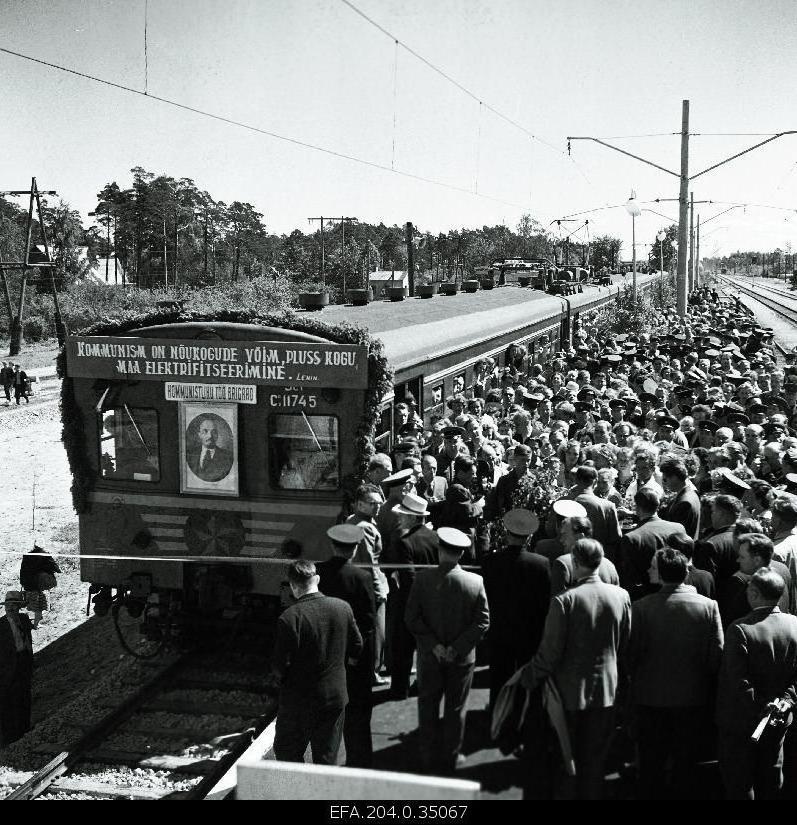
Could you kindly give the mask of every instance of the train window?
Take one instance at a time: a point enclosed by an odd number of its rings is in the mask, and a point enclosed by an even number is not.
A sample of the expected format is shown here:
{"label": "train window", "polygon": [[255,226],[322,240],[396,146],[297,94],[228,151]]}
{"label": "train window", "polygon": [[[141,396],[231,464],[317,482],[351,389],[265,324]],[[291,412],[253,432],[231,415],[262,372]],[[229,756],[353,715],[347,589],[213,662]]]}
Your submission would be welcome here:
{"label": "train window", "polygon": [[157,412],[152,409],[132,408],[125,405],[106,410],[100,415],[99,437],[100,469],[101,476],[106,479],[151,482],[158,482],[160,478],[158,424]]}
{"label": "train window", "polygon": [[465,389],[466,377],[465,373],[455,376],[453,380],[453,394],[459,394],[464,393]]}
{"label": "train window", "polygon": [[271,479],[274,488],[288,490],[336,490],[340,487],[338,421],[335,416],[301,414],[274,414],[269,417],[269,436]]}

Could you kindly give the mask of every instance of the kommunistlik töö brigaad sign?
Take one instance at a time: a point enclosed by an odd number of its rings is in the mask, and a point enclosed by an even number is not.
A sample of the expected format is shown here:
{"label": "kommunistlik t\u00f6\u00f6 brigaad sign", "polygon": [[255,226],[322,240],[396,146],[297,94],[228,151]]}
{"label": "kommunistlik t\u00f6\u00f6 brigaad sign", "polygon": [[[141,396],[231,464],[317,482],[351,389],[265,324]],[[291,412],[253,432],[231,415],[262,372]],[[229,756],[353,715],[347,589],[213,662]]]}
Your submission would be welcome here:
{"label": "kommunistlik t\u00f6\u00f6 brigaad sign", "polygon": [[367,386],[367,348],[355,345],[291,342],[151,339],[111,337],[76,337],[67,338],[67,374],[74,378],[100,378],[122,380],[128,377],[138,380],[167,381],[201,381],[213,383],[240,383],[279,386],[287,385],[362,389]]}

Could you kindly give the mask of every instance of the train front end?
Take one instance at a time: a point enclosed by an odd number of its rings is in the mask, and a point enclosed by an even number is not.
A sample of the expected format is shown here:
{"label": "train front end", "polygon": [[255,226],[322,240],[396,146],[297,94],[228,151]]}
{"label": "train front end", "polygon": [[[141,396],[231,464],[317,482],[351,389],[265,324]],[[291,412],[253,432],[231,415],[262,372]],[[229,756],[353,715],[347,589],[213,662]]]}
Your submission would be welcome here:
{"label": "train front end", "polygon": [[353,487],[362,467],[364,431],[368,429],[368,347],[359,343],[340,343],[308,332],[253,324],[194,321],[142,326],[117,335],[80,335],[67,339],[63,407],[65,440],[74,477],[73,494],[79,517],[82,579],[90,584],[96,613],[124,607],[131,616],[142,616],[148,633],[154,636],[202,617],[209,621],[276,610],[290,559],[299,556],[320,560],[328,555],[325,531],[340,516],[346,490]]}

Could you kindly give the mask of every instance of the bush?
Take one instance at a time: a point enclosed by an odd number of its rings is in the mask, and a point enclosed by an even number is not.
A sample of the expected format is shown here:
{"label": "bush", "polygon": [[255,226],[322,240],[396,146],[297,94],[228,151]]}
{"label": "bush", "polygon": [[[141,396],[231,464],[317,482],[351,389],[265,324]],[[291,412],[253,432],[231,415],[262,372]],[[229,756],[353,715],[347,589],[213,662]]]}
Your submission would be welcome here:
{"label": "bush", "polygon": [[40,315],[32,315],[25,317],[23,325],[23,338],[28,341],[37,342],[50,336],[53,327]]}

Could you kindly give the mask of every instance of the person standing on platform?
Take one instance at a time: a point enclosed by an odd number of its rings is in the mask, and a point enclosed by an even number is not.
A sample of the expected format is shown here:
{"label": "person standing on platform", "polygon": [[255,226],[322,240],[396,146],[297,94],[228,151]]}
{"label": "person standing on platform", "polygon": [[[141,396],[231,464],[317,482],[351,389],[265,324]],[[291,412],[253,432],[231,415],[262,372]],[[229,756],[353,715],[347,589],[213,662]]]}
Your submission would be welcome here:
{"label": "person standing on platform", "polygon": [[550,565],[547,559],[524,548],[528,540],[540,526],[537,516],[525,509],[514,509],[504,515],[503,522],[506,532],[506,548],[488,556],[481,567],[491,614],[490,626],[487,637],[490,663],[490,706],[493,707],[500,689],[519,667],[530,660],[539,646],[550,598]]}
{"label": "person standing on platform", "polygon": [[[435,567],[439,562],[439,540],[437,534],[425,523],[429,513],[426,500],[420,496],[408,492],[394,509],[398,516],[402,534],[398,542],[395,561],[398,565],[398,599],[397,616],[403,617],[416,572],[414,564]],[[415,640],[403,621],[396,621],[391,642],[392,657],[391,662],[391,681],[390,698],[399,700],[409,697],[413,657],[415,652]]]}
{"label": "person standing on platform", "polygon": [[5,615],[0,620],[0,747],[5,747],[18,739],[31,729],[31,698],[33,663],[32,640],[32,626],[28,616],[20,613],[25,603],[24,595],[18,591],[9,591],[5,597]]}
{"label": "person standing on platform", "polygon": [[[415,637],[418,650],[418,708],[421,767],[426,771],[438,769],[451,773],[464,759],[460,753],[464,737],[465,706],[472,682],[475,666],[475,647],[489,628],[489,610],[482,577],[463,570],[459,565],[460,556],[470,547],[470,538],[456,528],[438,528],[440,562],[437,568],[418,571],[410,593],[406,611],[406,624]],[[445,702],[442,729],[442,736],[438,738],[440,703],[442,698]]]}
{"label": "person standing on platform", "polygon": [[700,500],[694,487],[688,480],[688,474],[686,466],[682,460],[675,458],[666,458],[661,462],[660,469],[663,485],[667,491],[675,496],[661,512],[661,518],[665,520],[680,523],[691,538],[696,541],[699,535],[700,525]]}
{"label": "person standing on platform", "polygon": [[[769,568],[762,568],[753,575],[747,590],[751,612],[728,627],[720,670],[717,703],[717,722],[719,730],[719,762],[727,797],[731,799],[776,799],[782,784],[783,743],[791,718],[791,710],[797,702],[797,617],[782,613],[777,605],[785,590],[783,579]],[[778,714],[782,721],[776,725],[768,724],[757,742],[751,740],[751,735],[765,715],[774,709],[774,703],[781,701],[786,710]]]}
{"label": "person standing on platform", "polygon": [[268,687],[280,693],[274,747],[276,758],[283,761],[302,762],[307,746],[311,745],[313,762],[317,764],[336,764],[343,730],[345,708],[348,702],[346,666],[356,664],[363,650],[363,641],[357,626],[352,609],[345,601],[322,594],[318,589],[319,578],[314,564],[306,560],[296,560],[288,569],[289,586],[296,602],[285,610],[278,619],[271,673],[268,678]]}
{"label": "person standing on platform", "polygon": [[[656,552],[651,562],[651,579],[661,584],[661,589],[634,602],[629,652],[629,668],[632,701],[636,709],[637,737],[639,760],[639,799],[694,798],[694,772],[697,764],[700,741],[709,720],[708,709],[723,647],[723,634],[717,602],[700,595],[684,583],[688,570],[688,560],[678,551],[666,547]],[[672,792],[668,792],[665,770],[669,758],[672,762]],[[655,495],[654,491],[642,489],[635,498],[646,492]]]}
{"label": "person standing on platform", "polygon": [[346,765],[350,767],[371,768],[373,759],[371,731],[374,627],[376,610],[372,577],[368,570],[355,566],[352,562],[364,536],[363,527],[349,524],[340,524],[327,529],[327,535],[332,543],[333,557],[318,565],[319,589],[324,595],[343,600],[351,607],[363,644],[362,653],[355,665],[346,664],[346,684],[348,699],[344,717],[343,736],[346,752]]}
{"label": "person standing on platform", "polygon": [[13,370],[8,362],[2,362],[2,369],[0,369],[0,382],[2,385],[7,402],[10,403],[11,399],[11,389],[13,382]]}
{"label": "person standing on platform", "polygon": [[355,496],[354,513],[346,519],[346,523],[363,529],[363,537],[355,554],[354,564],[370,564],[376,605],[376,618],[374,638],[374,670],[373,681],[375,685],[385,684],[387,680],[379,675],[383,662],[386,627],[386,605],[388,594],[388,580],[379,565],[383,549],[381,535],[376,525],[376,519],[384,499],[379,487],[373,484],[365,483],[358,488]]}
{"label": "person standing on platform", "polygon": [[596,574],[604,553],[600,543],[592,539],[581,539],[574,544],[572,552],[575,575],[580,584],[551,599],[540,646],[533,659],[527,664],[521,682],[531,692],[547,679],[551,678],[561,696],[576,768],[575,787],[566,788],[568,798],[597,799],[602,797],[605,761],[614,730],[616,697],[618,682],[618,663],[625,655],[631,628],[631,605],[628,593],[618,586],[602,582]]}

